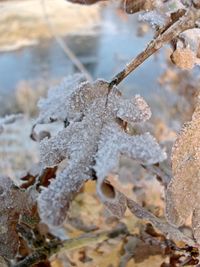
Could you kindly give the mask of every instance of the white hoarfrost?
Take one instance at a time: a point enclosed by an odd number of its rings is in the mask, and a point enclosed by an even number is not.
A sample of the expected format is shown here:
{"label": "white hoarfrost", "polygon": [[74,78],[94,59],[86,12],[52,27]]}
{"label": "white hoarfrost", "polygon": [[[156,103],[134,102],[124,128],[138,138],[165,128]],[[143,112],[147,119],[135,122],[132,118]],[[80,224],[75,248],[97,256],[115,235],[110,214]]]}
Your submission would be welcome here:
{"label": "white hoarfrost", "polygon": [[[121,216],[125,210],[126,202],[119,192],[114,193],[114,198],[110,199],[106,197],[101,189],[105,178],[113,171],[117,169],[120,154],[124,154],[144,164],[152,164],[163,160],[167,157],[154,138],[148,133],[132,136],[126,133],[123,127],[123,120],[132,124],[146,121],[151,115],[150,109],[142,97],[136,96],[131,99],[124,99],[118,89],[115,86],[109,93],[109,83],[102,80],[98,80],[93,83],[83,82],[78,84],[81,80],[80,75],[66,79],[60,86],[50,90],[47,99],[43,99],[40,103],[40,109],[39,122],[49,122],[51,118],[70,121],[69,125],[54,136],[48,139],[43,139],[40,144],[40,155],[41,161],[44,167],[57,165],[66,158],[68,158],[66,166],[62,172],[58,174],[48,187],[43,189],[38,199],[38,204],[41,218],[46,223],[50,225],[59,225],[65,219],[70,202],[87,179],[97,178],[97,191],[99,195],[108,208],[117,216]],[[120,207],[120,213],[117,208]]]}

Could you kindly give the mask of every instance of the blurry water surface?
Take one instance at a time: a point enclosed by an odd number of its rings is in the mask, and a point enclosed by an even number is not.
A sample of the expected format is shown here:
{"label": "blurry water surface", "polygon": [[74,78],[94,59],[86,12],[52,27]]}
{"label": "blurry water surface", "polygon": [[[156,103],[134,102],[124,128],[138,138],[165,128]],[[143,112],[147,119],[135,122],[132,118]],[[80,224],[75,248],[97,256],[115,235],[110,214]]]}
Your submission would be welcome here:
{"label": "blurry water surface", "polygon": [[[79,35],[67,36],[63,39],[85,66],[94,78],[102,78],[110,80],[114,75],[124,67],[126,63],[144,49],[153,36],[150,32],[143,37],[137,36],[138,25],[136,16],[131,15],[127,17],[121,17],[111,8],[104,8],[102,16],[102,22],[101,26],[93,30],[93,33],[82,33]],[[40,42],[39,44],[19,49],[21,50],[0,53],[0,105],[5,104],[5,98],[7,99],[14,94],[17,86],[21,81],[32,81],[40,79],[47,81],[50,80],[58,80],[66,76],[75,72],[76,70],[71,62],[54,39]],[[160,54],[150,58],[121,84],[120,88],[128,95],[139,93],[143,95],[147,98],[151,97],[152,93],[156,93],[160,90],[157,81],[158,75],[162,72],[163,56]]]}

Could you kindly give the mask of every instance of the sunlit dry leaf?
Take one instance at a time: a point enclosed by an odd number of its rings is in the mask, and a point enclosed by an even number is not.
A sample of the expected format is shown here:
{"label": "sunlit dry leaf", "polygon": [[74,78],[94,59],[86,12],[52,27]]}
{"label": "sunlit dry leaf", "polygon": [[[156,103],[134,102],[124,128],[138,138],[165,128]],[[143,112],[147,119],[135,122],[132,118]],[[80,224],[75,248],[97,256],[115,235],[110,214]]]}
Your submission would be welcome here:
{"label": "sunlit dry leaf", "polygon": [[[150,110],[143,98],[136,96],[129,100],[123,98],[115,86],[109,93],[109,83],[102,80],[97,80],[92,84],[85,82],[75,86],[72,77],[66,80],[61,86],[51,90],[47,99],[40,102],[40,110],[39,121],[44,122],[49,121],[51,116],[55,119],[65,120],[69,121],[69,125],[56,135],[48,139],[44,138],[40,144],[40,155],[41,161],[44,167],[51,167],[59,164],[64,159],[68,158],[67,165],[62,172],[57,175],[56,179],[52,181],[48,188],[43,189],[38,200],[40,210],[40,214],[43,221],[49,224],[60,224],[65,218],[70,202],[86,181],[97,175],[97,187],[98,193],[105,203],[112,200],[112,205],[106,205],[111,207],[115,203],[116,199],[111,199],[105,196],[102,189],[106,176],[117,168],[120,154],[124,154],[144,164],[152,164],[164,160],[166,156],[154,138],[148,133],[141,135],[130,136],[124,130],[121,124],[122,120],[132,123],[142,122],[148,119],[151,115]],[[75,82],[77,83],[77,76],[75,76]],[[59,96],[62,98],[60,102]]]}
{"label": "sunlit dry leaf", "polygon": [[183,48],[181,49],[179,48],[175,50],[171,56],[172,61],[174,64],[182,69],[188,69],[188,70],[192,69],[195,65],[196,61],[196,57],[194,52],[191,49],[187,48]]}
{"label": "sunlit dry leaf", "polygon": [[192,213],[193,215],[193,229],[194,235],[200,243],[200,227],[199,223],[200,219],[199,208],[199,186],[200,174],[199,170],[200,162],[200,148],[199,144],[200,132],[200,108],[199,103],[192,117],[192,121],[186,124],[177,139],[173,148],[172,157],[172,165],[173,177],[168,187],[166,194],[166,199],[167,203],[166,210],[166,214],[169,222],[177,226],[181,226]]}

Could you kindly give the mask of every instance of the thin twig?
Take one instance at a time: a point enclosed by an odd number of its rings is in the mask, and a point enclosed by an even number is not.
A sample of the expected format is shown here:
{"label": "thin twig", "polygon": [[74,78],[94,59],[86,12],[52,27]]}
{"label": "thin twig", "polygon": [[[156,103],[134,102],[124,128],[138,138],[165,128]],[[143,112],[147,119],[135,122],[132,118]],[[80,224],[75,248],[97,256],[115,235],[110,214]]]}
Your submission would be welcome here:
{"label": "thin twig", "polygon": [[189,29],[194,28],[196,23],[199,18],[200,20],[200,10],[193,7],[191,7],[189,11],[178,20],[174,22],[171,26],[166,28],[167,29],[161,33],[156,39],[152,40],[145,50],[141,52],[138,56],[129,63],[127,64],[125,68],[114,77],[109,84],[111,89],[114,85],[117,85],[124,79],[139,66],[148,58],[161,48],[166,44],[169,43],[182,32]]}
{"label": "thin twig", "polygon": [[88,81],[92,82],[93,80],[92,76],[80,61],[77,57],[71,50],[63,40],[56,32],[56,30],[50,18],[46,9],[46,5],[45,0],[41,0],[41,3],[44,16],[46,22],[53,37],[56,41],[60,47],[71,61],[77,68],[86,78]]}
{"label": "thin twig", "polygon": [[121,226],[111,231],[108,231],[95,234],[88,234],[78,238],[75,238],[63,241],[52,241],[44,246],[36,250],[30,255],[21,261],[11,266],[14,267],[30,267],[40,262],[44,261],[48,258],[54,254],[63,251],[61,250],[68,251],[84,247],[85,246],[99,243],[111,238],[114,238],[122,234],[127,234],[127,230],[125,226],[121,224]]}
{"label": "thin twig", "polygon": [[153,174],[154,175],[156,175],[158,181],[162,183],[161,184],[165,187],[163,188],[167,188],[168,185],[171,179],[171,176],[167,173],[159,166],[157,164],[151,165],[145,165],[141,164],[142,167],[147,171]]}
{"label": "thin twig", "polygon": [[134,201],[128,198],[127,199],[127,205],[130,210],[137,218],[151,222],[153,226],[163,233],[166,236],[171,239],[179,241],[182,241],[191,246],[195,246],[196,245],[195,241],[192,236],[188,236],[190,235],[184,233],[179,229],[171,225],[167,222],[157,217],[153,214],[138,204]]}

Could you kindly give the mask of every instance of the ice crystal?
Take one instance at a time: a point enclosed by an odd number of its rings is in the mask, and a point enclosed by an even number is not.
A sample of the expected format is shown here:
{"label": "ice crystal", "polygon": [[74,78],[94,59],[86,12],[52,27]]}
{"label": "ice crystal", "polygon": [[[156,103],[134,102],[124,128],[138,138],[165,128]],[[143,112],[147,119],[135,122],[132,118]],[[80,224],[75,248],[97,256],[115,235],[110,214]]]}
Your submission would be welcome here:
{"label": "ice crystal", "polygon": [[[52,90],[47,99],[40,103],[40,114],[39,118],[43,121],[48,121],[50,116],[54,115],[57,118],[70,121],[69,125],[54,136],[49,139],[45,138],[40,142],[40,151],[41,161],[44,167],[57,165],[64,159],[68,159],[67,165],[62,172],[57,175],[56,179],[52,181],[48,188],[43,189],[38,200],[40,214],[43,221],[50,225],[58,225],[65,219],[68,207],[75,193],[77,193],[85,181],[96,176],[97,180],[97,190],[104,203],[109,207],[112,212],[116,211],[116,203],[122,203],[124,202],[120,195],[114,193],[114,197],[106,197],[102,189],[105,177],[117,167],[120,154],[124,154],[145,164],[150,164],[165,160],[165,154],[159,146],[154,138],[148,133],[141,135],[130,136],[124,131],[121,121],[133,123],[143,122],[149,118],[151,114],[148,106],[142,97],[136,96],[128,100],[123,98],[115,86],[109,93],[109,83],[100,79],[91,84],[84,81],[75,87],[73,83],[74,78],[72,76],[65,85]],[[62,96],[62,99],[57,98],[58,95]],[[122,213],[125,208],[121,208]]]}
{"label": "ice crystal", "polygon": [[200,64],[200,49],[199,51],[200,45],[200,29],[190,29],[180,34],[180,38],[178,40],[176,44],[176,48],[171,57],[174,64],[175,64],[183,69],[192,69],[195,65]]}
{"label": "ice crystal", "polygon": [[194,235],[198,242],[200,242],[200,227],[199,222],[200,218],[199,209],[200,194],[199,196],[200,174],[199,170],[200,162],[200,148],[199,144],[200,128],[200,108],[199,104],[193,115],[192,121],[186,124],[179,136],[173,148],[172,159],[172,165],[173,177],[168,187],[166,195],[167,206],[166,207],[166,214],[169,222],[177,226],[184,224],[188,217],[192,214],[192,225]]}

